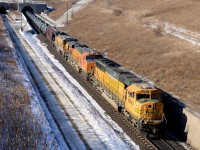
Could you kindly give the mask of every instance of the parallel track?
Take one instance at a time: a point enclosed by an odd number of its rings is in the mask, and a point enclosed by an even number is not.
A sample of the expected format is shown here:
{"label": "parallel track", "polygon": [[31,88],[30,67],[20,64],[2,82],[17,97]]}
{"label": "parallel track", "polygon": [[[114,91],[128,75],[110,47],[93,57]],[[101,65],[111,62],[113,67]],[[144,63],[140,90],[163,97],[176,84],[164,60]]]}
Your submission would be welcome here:
{"label": "parallel track", "polygon": [[162,138],[158,139],[154,139],[154,138],[147,137],[148,140],[159,150],[185,150],[185,148],[184,148],[176,142],[174,141],[170,141],[173,139],[169,139],[167,140]]}

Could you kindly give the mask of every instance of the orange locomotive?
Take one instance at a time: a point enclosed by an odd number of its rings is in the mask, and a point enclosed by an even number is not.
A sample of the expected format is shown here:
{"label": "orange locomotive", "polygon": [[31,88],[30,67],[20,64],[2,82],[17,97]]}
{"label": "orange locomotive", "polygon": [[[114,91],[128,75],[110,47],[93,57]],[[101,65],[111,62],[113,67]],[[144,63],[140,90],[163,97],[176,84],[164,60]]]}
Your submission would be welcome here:
{"label": "orange locomotive", "polygon": [[78,42],[77,40],[66,34],[62,34],[64,33],[60,34],[57,34],[55,37],[55,43],[54,41],[57,50],[65,57],[65,59],[69,61],[85,78],[88,78],[92,76],[94,72],[95,62],[95,58],[100,57],[101,57],[100,53],[99,53],[96,51],[83,44]]}

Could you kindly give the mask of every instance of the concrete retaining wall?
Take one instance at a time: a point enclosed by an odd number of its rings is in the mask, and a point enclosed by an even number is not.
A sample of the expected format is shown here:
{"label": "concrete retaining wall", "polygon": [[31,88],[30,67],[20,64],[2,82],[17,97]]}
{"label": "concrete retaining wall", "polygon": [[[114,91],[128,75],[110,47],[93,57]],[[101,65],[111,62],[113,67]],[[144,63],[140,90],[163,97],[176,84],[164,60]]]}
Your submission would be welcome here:
{"label": "concrete retaining wall", "polygon": [[200,149],[200,118],[196,116],[187,110],[183,109],[185,110],[183,111],[185,114],[187,118],[187,122],[186,125],[185,130],[187,133],[187,140],[186,142],[196,149]]}
{"label": "concrete retaining wall", "polygon": [[191,145],[192,148],[200,150],[200,118],[195,115],[186,109],[186,107],[176,99],[174,98],[170,95],[166,94],[164,98],[163,97],[163,101],[165,105],[165,114],[168,121],[168,128],[173,131],[178,138],[183,141],[190,145]]}
{"label": "concrete retaining wall", "polygon": [[45,11],[46,9],[47,11],[47,3],[19,3],[18,6],[18,11],[21,11],[22,9],[22,12],[25,7],[30,8],[32,9],[34,14],[40,14],[40,13]]}
{"label": "concrete retaining wall", "polygon": [[47,3],[12,3],[0,2],[0,7],[3,7],[7,9],[8,10],[18,10],[19,12],[25,8],[26,7],[28,7],[32,9],[34,11],[32,12],[36,14],[40,14],[40,13],[45,11],[46,9],[47,11]]}

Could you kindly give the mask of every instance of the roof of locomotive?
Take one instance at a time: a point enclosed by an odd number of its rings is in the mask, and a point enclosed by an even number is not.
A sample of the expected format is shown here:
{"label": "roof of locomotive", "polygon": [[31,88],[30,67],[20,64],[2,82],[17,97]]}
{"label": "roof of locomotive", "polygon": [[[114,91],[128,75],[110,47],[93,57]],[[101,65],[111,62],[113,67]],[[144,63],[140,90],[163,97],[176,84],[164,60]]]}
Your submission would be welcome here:
{"label": "roof of locomotive", "polygon": [[149,84],[150,83],[144,82],[136,84],[139,88],[144,89],[155,89],[155,87],[154,86]]}
{"label": "roof of locomotive", "polygon": [[149,91],[157,90],[154,86],[149,84],[149,83],[142,81],[143,82],[131,84],[127,89],[128,91],[133,92],[139,92],[143,91],[144,93],[145,90],[149,90],[147,91],[151,90]]}
{"label": "roof of locomotive", "polygon": [[74,38],[69,35],[65,34],[59,34],[59,37],[65,42],[76,41],[77,43],[78,40]]}
{"label": "roof of locomotive", "polygon": [[68,41],[67,44],[71,47],[75,45],[75,44],[80,42],[77,41]]}
{"label": "roof of locomotive", "polygon": [[90,53],[94,53],[95,51],[87,46],[87,45],[84,44],[79,42],[77,42],[73,44],[74,48],[80,52],[82,53],[86,53],[86,52]]}
{"label": "roof of locomotive", "polygon": [[117,63],[105,57],[100,57],[102,58],[96,59],[97,66],[98,64],[99,68],[101,65],[101,69],[103,70],[107,69],[105,68],[109,66],[110,67],[114,67],[115,68],[120,66],[122,66]]}
{"label": "roof of locomotive", "polygon": [[73,38],[67,35],[58,34],[60,35],[58,36],[60,36],[62,40],[64,40],[68,38]]}
{"label": "roof of locomotive", "polygon": [[88,46],[82,43],[78,42],[74,44],[74,48],[88,48]]}
{"label": "roof of locomotive", "polygon": [[154,87],[149,84],[141,79],[141,78],[131,72],[125,68],[123,67],[119,64],[107,58],[103,57],[99,59],[96,59],[96,64],[98,68],[104,71],[105,71],[115,78],[123,83],[128,86],[132,85],[133,84],[137,86],[141,89],[153,89]]}
{"label": "roof of locomotive", "polygon": [[96,52],[92,49],[87,47],[75,47],[75,50],[76,48],[79,52],[84,53],[88,52],[89,53],[94,53]]}

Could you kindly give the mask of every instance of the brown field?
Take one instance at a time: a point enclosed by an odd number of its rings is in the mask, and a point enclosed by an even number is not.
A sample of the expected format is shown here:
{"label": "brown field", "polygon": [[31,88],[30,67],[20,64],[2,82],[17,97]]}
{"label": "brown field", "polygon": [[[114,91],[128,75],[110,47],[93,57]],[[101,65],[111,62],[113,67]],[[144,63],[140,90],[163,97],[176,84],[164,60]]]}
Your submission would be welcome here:
{"label": "brown field", "polygon": [[[168,34],[162,34],[162,28],[158,28],[153,30],[145,27],[142,20],[145,18],[156,18],[162,21],[166,21],[185,28],[195,31],[200,32],[200,20],[199,22],[200,14],[199,12],[200,8],[200,1],[196,0],[142,0],[138,1],[134,0],[110,0],[112,4],[108,7],[106,0],[95,0],[84,9],[75,14],[75,18],[71,20],[69,26],[62,29],[86,44],[91,47],[96,49],[126,67],[154,82],[155,85],[166,91],[179,97],[181,101],[187,104],[198,112],[200,105],[200,79],[199,81],[200,73],[199,65],[200,63],[200,54],[198,51],[200,47],[191,45],[190,43]],[[59,11],[59,6],[57,5],[58,10],[54,12],[54,18],[57,18],[63,13]],[[63,4],[61,8],[65,7]]]}

